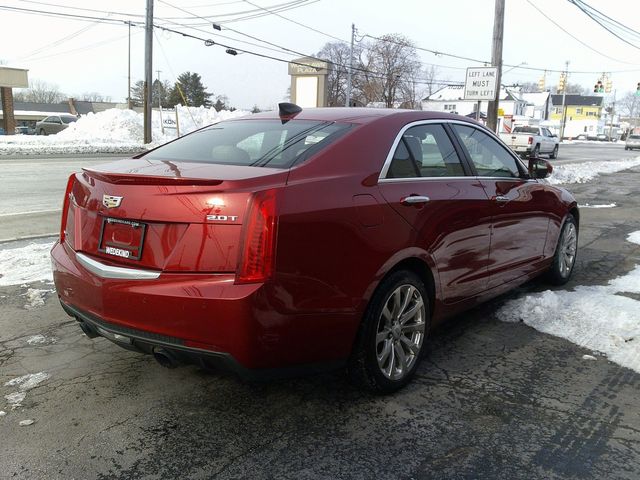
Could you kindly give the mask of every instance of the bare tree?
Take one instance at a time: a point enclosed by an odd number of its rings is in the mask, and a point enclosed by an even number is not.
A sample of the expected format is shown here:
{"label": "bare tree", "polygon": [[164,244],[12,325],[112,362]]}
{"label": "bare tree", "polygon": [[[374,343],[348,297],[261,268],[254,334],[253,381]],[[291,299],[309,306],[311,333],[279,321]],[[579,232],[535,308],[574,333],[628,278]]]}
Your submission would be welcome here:
{"label": "bare tree", "polygon": [[621,116],[633,118],[634,117],[638,117],[640,112],[640,97],[633,92],[628,92],[620,98],[616,103],[616,107],[618,112]]}
{"label": "bare tree", "polygon": [[354,82],[356,93],[364,104],[372,102],[380,102],[389,108],[400,105],[411,108],[417,108],[419,93],[418,88],[421,66],[414,45],[408,38],[398,34],[388,34],[370,43],[365,44],[359,56],[359,69],[354,77]]}
{"label": "bare tree", "polygon": [[[570,83],[570,82],[566,84],[566,94],[581,95],[587,96],[593,93],[589,88],[579,84],[575,83]],[[551,91],[557,94],[562,94],[562,91],[558,91],[557,86],[552,86]]]}
{"label": "bare tree", "polygon": [[[327,105],[331,107],[340,106],[344,106],[346,101],[346,94],[350,49],[349,45],[339,42],[327,42],[315,57],[330,62],[330,70],[327,79]],[[358,55],[357,50],[354,57]]]}
{"label": "bare tree", "polygon": [[14,98],[16,101],[20,101],[42,103],[58,103],[64,101],[66,97],[66,95],[62,93],[57,85],[48,83],[37,79],[31,81],[29,88],[25,89],[14,94]]}
{"label": "bare tree", "polygon": [[534,82],[525,82],[518,84],[521,93],[535,93],[540,92],[538,85],[538,83]]}
{"label": "bare tree", "polygon": [[443,84],[438,77],[441,75],[440,69],[435,65],[425,66],[425,68],[423,71],[423,78],[425,82],[424,85],[425,85],[422,97],[428,97],[437,91]]}

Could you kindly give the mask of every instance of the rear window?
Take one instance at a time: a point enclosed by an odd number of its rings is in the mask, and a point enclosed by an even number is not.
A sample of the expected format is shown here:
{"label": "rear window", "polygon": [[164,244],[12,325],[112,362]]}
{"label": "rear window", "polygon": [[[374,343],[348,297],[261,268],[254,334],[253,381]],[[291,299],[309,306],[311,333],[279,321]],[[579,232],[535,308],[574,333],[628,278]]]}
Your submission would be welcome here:
{"label": "rear window", "polygon": [[538,127],[528,127],[524,126],[522,127],[517,127],[513,129],[513,133],[539,134],[539,130]]}
{"label": "rear window", "polygon": [[280,120],[238,120],[220,123],[195,132],[154,150],[143,156],[147,159],[195,162],[249,166],[267,166],[273,168],[288,168],[325,147],[349,128],[349,124],[300,120],[292,120],[283,124]]}
{"label": "rear window", "polygon": [[630,134],[629,139],[636,140],[640,140],[640,135],[637,135],[633,134],[635,135],[631,135]]}
{"label": "rear window", "polygon": [[64,117],[60,117],[63,123],[68,124],[78,121],[76,117],[66,117],[62,116]]}

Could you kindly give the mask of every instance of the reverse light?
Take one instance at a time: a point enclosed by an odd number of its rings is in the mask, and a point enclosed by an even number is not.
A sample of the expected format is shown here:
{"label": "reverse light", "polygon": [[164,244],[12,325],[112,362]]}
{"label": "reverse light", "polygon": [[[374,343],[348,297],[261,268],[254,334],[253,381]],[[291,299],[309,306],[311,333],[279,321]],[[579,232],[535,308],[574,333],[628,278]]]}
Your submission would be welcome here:
{"label": "reverse light", "polygon": [[252,283],[263,282],[272,275],[274,269],[277,226],[276,207],[276,190],[271,190],[255,193],[248,209],[243,228],[243,240],[236,278],[236,283]]}
{"label": "reverse light", "polygon": [[68,213],[70,201],[71,193],[75,180],[75,173],[71,174],[67,182],[65,193],[63,201],[60,232],[60,237],[59,242],[63,243],[65,239],[65,232],[67,224]]}

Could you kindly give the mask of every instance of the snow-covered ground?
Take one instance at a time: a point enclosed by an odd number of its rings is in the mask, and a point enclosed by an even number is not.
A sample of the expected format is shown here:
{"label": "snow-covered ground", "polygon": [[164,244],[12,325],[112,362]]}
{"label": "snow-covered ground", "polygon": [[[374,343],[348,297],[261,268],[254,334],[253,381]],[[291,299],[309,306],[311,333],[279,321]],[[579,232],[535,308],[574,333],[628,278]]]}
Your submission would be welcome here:
{"label": "snow-covered ground", "polygon": [[[123,153],[143,150],[143,115],[130,110],[112,109],[102,112],[84,115],[66,129],[55,135],[46,136],[22,135],[0,136],[0,155],[21,154],[100,153]],[[212,108],[178,106],[178,119],[181,136],[202,127],[225,119],[248,115],[246,111],[225,111],[217,112]],[[163,111],[162,122],[158,111],[154,111],[152,117],[152,133],[153,141],[147,148],[164,143],[176,137],[176,113]]]}
{"label": "snow-covered ground", "polygon": [[[564,338],[583,347],[603,354],[612,361],[640,373],[640,301],[624,294],[640,294],[640,265],[627,274],[612,280],[606,285],[598,286],[578,286],[572,291],[564,290],[548,291],[524,296],[507,302],[497,313],[498,318],[507,322],[523,322],[539,331]],[[628,241],[640,244],[640,230],[629,235]]]}
{"label": "snow-covered ground", "polygon": [[585,183],[593,180],[601,174],[609,174],[635,167],[640,166],[640,157],[626,159],[602,161],[591,161],[575,163],[562,164],[554,167],[553,172],[547,180],[552,184],[560,184]]}
{"label": "snow-covered ground", "polygon": [[[51,241],[44,243],[32,243],[21,247],[0,249],[0,286],[19,285],[41,281],[52,282],[53,278],[50,263],[50,251],[53,245]],[[36,291],[29,300],[29,304],[36,303],[40,293]]]}

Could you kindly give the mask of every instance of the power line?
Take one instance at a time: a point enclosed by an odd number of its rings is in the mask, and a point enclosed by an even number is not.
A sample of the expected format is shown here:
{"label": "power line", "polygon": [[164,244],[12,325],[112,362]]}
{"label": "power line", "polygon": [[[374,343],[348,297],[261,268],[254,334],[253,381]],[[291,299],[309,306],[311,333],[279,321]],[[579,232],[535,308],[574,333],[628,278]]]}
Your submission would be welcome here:
{"label": "power line", "polygon": [[294,24],[298,25],[302,27],[338,41],[349,45],[349,42],[340,38],[314,28],[297,21],[293,20],[278,13],[270,10],[268,8],[262,7],[249,1],[250,0],[244,0],[244,2],[267,12]]}
{"label": "power line", "polygon": [[621,63],[628,64],[636,65],[637,64],[616,59],[592,47],[578,38],[574,35],[569,32],[563,27],[558,23],[546,14],[530,0],[526,0],[530,5],[548,20],[565,33],[578,42],[587,48],[596,53],[611,60]]}
{"label": "power line", "polygon": [[638,32],[605,15],[582,1],[576,0],[567,0],[578,8],[590,18],[597,23],[603,28],[625,43],[639,50],[640,50],[640,46],[634,44],[611,29],[614,28],[620,28],[634,34],[640,35]]}

